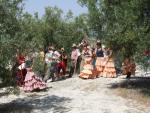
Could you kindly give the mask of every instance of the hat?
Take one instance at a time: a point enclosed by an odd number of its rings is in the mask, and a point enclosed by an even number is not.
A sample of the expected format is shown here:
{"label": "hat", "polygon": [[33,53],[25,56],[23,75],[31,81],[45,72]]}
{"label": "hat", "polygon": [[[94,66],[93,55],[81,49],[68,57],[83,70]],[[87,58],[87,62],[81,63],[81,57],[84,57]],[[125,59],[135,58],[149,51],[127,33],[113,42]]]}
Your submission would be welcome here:
{"label": "hat", "polygon": [[97,43],[101,43],[101,41],[99,40],[97,40]]}
{"label": "hat", "polygon": [[55,49],[53,46],[49,47],[53,50]]}
{"label": "hat", "polygon": [[82,45],[79,43],[78,46],[79,47]]}
{"label": "hat", "polygon": [[72,46],[72,47],[76,47],[76,46],[75,42]]}
{"label": "hat", "polygon": [[89,49],[91,49],[91,47],[89,46],[86,47]]}
{"label": "hat", "polygon": [[80,45],[83,45],[82,41]]}
{"label": "hat", "polygon": [[64,51],[64,48],[61,48],[61,51]]}

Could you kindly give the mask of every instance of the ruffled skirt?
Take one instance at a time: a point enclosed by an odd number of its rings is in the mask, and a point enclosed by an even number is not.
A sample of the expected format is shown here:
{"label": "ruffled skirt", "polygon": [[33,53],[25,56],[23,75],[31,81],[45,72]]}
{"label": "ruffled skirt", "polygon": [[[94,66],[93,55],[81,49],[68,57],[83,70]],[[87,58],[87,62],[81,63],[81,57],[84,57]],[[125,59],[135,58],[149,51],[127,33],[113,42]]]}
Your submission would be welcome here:
{"label": "ruffled skirt", "polygon": [[105,58],[103,57],[97,57],[96,62],[95,66],[96,64],[96,68],[98,76],[102,76],[102,74],[105,64]]}
{"label": "ruffled skirt", "polygon": [[95,78],[94,71],[92,63],[92,59],[86,58],[84,60],[83,69],[80,73],[79,76],[80,78],[87,79],[91,79]]}
{"label": "ruffled skirt", "polygon": [[106,64],[104,68],[103,75],[105,77],[113,78],[116,77],[116,72],[114,63],[113,59],[109,59]]}
{"label": "ruffled skirt", "polygon": [[46,88],[46,83],[44,82],[38,77],[33,73],[35,72],[27,72],[26,76],[24,81],[25,83],[23,87],[23,90],[26,91],[32,91],[36,89],[40,89],[41,90]]}

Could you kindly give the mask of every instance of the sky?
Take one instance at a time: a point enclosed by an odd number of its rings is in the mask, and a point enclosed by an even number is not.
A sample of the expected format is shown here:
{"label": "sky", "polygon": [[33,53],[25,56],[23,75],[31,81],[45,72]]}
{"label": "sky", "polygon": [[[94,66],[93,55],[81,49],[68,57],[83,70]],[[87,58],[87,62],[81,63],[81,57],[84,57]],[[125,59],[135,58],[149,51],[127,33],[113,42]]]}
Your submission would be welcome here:
{"label": "sky", "polygon": [[75,16],[77,16],[82,13],[86,13],[87,12],[87,8],[85,7],[81,7],[77,2],[77,0],[26,0],[24,1],[25,5],[25,11],[31,14],[35,14],[33,13],[38,12],[38,13],[41,18],[43,14],[44,16],[45,7],[50,6],[54,7],[55,6],[56,6],[61,9],[62,9],[64,13],[67,13],[69,9],[70,10],[71,10]]}

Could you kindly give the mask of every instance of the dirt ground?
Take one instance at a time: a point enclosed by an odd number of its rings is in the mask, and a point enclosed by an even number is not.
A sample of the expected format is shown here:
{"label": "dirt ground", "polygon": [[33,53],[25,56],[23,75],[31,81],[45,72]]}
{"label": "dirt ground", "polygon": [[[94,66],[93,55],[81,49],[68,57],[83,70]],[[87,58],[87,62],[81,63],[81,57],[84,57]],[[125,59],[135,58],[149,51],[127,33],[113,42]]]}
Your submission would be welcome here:
{"label": "dirt ground", "polygon": [[150,113],[150,106],[146,106],[143,104],[137,102],[136,100],[128,98],[124,98],[116,94],[114,89],[112,87],[113,84],[116,84],[122,82],[120,81],[124,81],[124,77],[112,78],[101,78],[90,80],[83,80],[79,78],[76,76],[73,77],[65,80],[54,82],[50,82],[46,85],[48,85],[48,89],[45,91],[28,93],[24,93],[23,90],[19,95],[7,94],[6,89],[7,88],[4,88],[0,89],[0,113]]}

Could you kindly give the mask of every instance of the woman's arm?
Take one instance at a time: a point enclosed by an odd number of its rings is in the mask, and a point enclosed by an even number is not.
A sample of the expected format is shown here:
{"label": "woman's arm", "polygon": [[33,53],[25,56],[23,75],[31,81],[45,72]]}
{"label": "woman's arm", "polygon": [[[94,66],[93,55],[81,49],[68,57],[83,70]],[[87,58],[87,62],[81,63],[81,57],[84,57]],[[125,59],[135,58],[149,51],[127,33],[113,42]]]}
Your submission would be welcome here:
{"label": "woman's arm", "polygon": [[107,56],[111,57],[113,52],[112,50],[109,50],[109,55]]}

